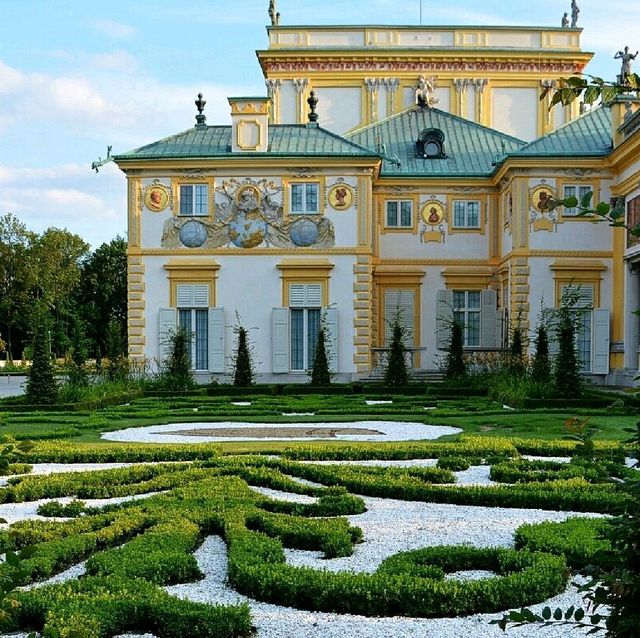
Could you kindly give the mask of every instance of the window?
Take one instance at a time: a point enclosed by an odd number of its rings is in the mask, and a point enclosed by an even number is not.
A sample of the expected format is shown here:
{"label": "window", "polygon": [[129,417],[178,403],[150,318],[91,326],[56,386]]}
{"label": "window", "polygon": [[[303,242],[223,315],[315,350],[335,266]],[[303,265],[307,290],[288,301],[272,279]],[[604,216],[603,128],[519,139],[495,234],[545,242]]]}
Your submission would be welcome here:
{"label": "window", "polygon": [[480,291],[453,291],[453,319],[464,326],[464,346],[469,347],[476,347],[480,346],[481,306],[481,295]]}
{"label": "window", "polygon": [[294,214],[315,214],[319,213],[319,183],[315,182],[310,182],[306,183],[297,183],[291,184],[291,201],[290,212]]}
{"label": "window", "polygon": [[574,317],[576,328],[576,332],[575,336],[577,353],[580,361],[582,372],[590,372],[592,365],[592,313],[594,298],[594,285],[573,285],[569,284],[562,287],[562,296],[571,295],[575,300],[575,309],[572,313]]}
{"label": "window", "polygon": [[190,309],[178,308],[178,327],[186,330],[187,334],[191,334],[191,347],[190,358],[193,369],[199,371],[208,370],[208,309]]}
{"label": "window", "polygon": [[209,286],[205,284],[177,284],[178,327],[185,330],[191,337],[191,347],[190,358],[193,370],[208,370],[209,366],[208,356],[209,332]]}
{"label": "window", "polygon": [[[584,186],[580,185],[565,185],[563,197],[565,199],[571,197],[577,198],[579,205],[586,195],[594,190],[592,186],[588,185]],[[570,208],[566,207],[562,209],[562,217],[579,217],[579,207],[574,207]]]}
{"label": "window", "polygon": [[471,201],[454,200],[454,213],[453,226],[456,228],[480,228],[480,202],[475,200]]}
{"label": "window", "polygon": [[413,204],[413,200],[395,200],[386,202],[386,227],[391,228],[413,228],[413,223],[412,214]]}
{"label": "window", "polygon": [[321,284],[290,284],[289,289],[290,323],[290,337],[291,371],[303,371],[312,369],[313,365],[321,318],[321,312],[322,288]]}
{"label": "window", "polygon": [[204,184],[184,184],[180,186],[180,215],[187,216],[207,216],[209,213],[208,198],[208,185]]}

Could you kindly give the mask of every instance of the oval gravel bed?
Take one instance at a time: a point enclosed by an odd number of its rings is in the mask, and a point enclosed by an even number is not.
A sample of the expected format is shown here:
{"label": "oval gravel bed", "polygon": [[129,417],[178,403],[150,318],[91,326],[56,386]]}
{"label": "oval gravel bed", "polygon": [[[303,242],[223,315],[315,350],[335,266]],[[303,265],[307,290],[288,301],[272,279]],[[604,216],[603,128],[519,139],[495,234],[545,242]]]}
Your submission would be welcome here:
{"label": "oval gravel bed", "polygon": [[[362,421],[343,423],[336,422],[326,423],[253,423],[224,421],[226,422],[209,422],[177,423],[125,429],[102,434],[102,438],[110,441],[134,443],[187,443],[261,440],[266,441],[293,441],[326,440],[388,442],[437,439],[443,436],[461,433],[462,429],[448,426],[437,426],[414,422],[384,421]],[[288,428],[300,428],[309,434],[305,436],[282,436],[282,431]],[[341,433],[345,428],[351,431],[362,430],[361,434]],[[233,436],[229,436],[229,430],[233,430]],[[256,435],[256,430],[260,430],[260,436]]]}

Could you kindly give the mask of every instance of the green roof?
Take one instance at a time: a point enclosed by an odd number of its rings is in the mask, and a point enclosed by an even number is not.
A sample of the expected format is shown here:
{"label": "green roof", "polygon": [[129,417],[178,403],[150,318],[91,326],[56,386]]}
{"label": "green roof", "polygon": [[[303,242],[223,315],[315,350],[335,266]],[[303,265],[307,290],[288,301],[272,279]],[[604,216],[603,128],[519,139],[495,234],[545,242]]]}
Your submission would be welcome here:
{"label": "green roof", "polygon": [[531,142],[514,153],[510,153],[511,156],[606,156],[612,151],[611,121],[611,109],[605,106],[600,106],[559,127],[559,128],[552,132]]}
{"label": "green roof", "polygon": [[269,125],[269,143],[267,152],[231,152],[231,126],[198,126],[126,153],[114,156],[114,161],[145,159],[183,159],[233,157],[268,157],[275,156],[298,157],[380,157],[377,153],[348,140],[318,126],[317,125]]}
{"label": "green roof", "polygon": [[[384,158],[381,176],[450,177],[468,176],[481,177],[490,175],[496,170],[496,161],[501,161],[504,156],[524,146],[525,142],[494,130],[435,108],[424,108],[413,106],[404,111],[348,134],[347,138],[360,145],[375,149],[381,148]],[[444,149],[447,157],[443,159],[425,159],[416,157],[415,143],[421,131],[430,128],[440,129],[445,134]]]}

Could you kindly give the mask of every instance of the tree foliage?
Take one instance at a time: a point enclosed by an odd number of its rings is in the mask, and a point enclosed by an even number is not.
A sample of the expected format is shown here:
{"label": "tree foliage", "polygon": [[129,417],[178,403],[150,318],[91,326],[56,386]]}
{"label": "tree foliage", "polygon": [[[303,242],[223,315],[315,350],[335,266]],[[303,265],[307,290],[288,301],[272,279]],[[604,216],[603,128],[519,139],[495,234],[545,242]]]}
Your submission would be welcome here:
{"label": "tree foliage", "polygon": [[628,73],[622,78],[622,82],[618,81],[613,82],[607,81],[599,77],[587,74],[583,74],[560,79],[556,87],[550,86],[545,88],[541,93],[540,100],[545,100],[551,93],[550,109],[557,104],[568,105],[578,99],[582,99],[586,104],[592,104],[601,99],[605,103],[610,102],[620,95],[631,93],[640,96],[640,75],[632,73]]}
{"label": "tree foliage", "polygon": [[531,371],[532,380],[542,384],[548,384],[551,380],[551,363],[549,353],[549,343],[547,329],[544,324],[540,323],[537,328],[535,343],[535,351]]}
{"label": "tree foliage", "polygon": [[467,368],[464,356],[464,326],[461,322],[454,318],[451,323],[449,344],[445,360],[444,371],[444,377],[448,380],[459,380],[464,379],[467,375]]}
{"label": "tree foliage", "polygon": [[399,387],[406,385],[409,381],[409,373],[406,362],[406,349],[404,344],[406,336],[406,332],[401,322],[400,312],[397,311],[391,325],[391,340],[385,375],[385,384],[390,386]]}
{"label": "tree foliage", "polygon": [[57,384],[54,375],[49,344],[49,329],[50,323],[44,309],[40,308],[34,317],[33,336],[32,346],[33,350],[32,364],[28,374],[26,389],[26,398],[28,402],[36,405],[56,403],[58,392]]}
{"label": "tree foliage", "polygon": [[248,332],[244,327],[239,325],[236,329],[237,339],[237,346],[234,364],[234,386],[245,387],[250,386],[254,380],[254,376],[248,340]]}
{"label": "tree foliage", "polygon": [[193,335],[183,327],[180,327],[168,336],[169,355],[162,367],[159,379],[159,385],[167,390],[182,391],[192,389],[195,383],[191,366],[191,346]]}

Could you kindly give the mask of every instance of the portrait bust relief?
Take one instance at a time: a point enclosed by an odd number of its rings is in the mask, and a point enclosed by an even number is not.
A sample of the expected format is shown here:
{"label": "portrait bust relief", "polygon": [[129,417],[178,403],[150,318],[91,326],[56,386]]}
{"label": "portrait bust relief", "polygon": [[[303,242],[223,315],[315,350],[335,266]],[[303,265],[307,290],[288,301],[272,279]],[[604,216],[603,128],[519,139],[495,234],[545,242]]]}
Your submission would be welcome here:
{"label": "portrait bust relief", "polygon": [[144,204],[147,209],[154,212],[161,212],[169,205],[169,191],[167,187],[159,183],[155,183],[146,188],[144,194]]}
{"label": "portrait bust relief", "polygon": [[335,210],[346,210],[352,206],[354,198],[354,192],[350,185],[343,183],[338,183],[329,189],[327,198],[330,206]]}

